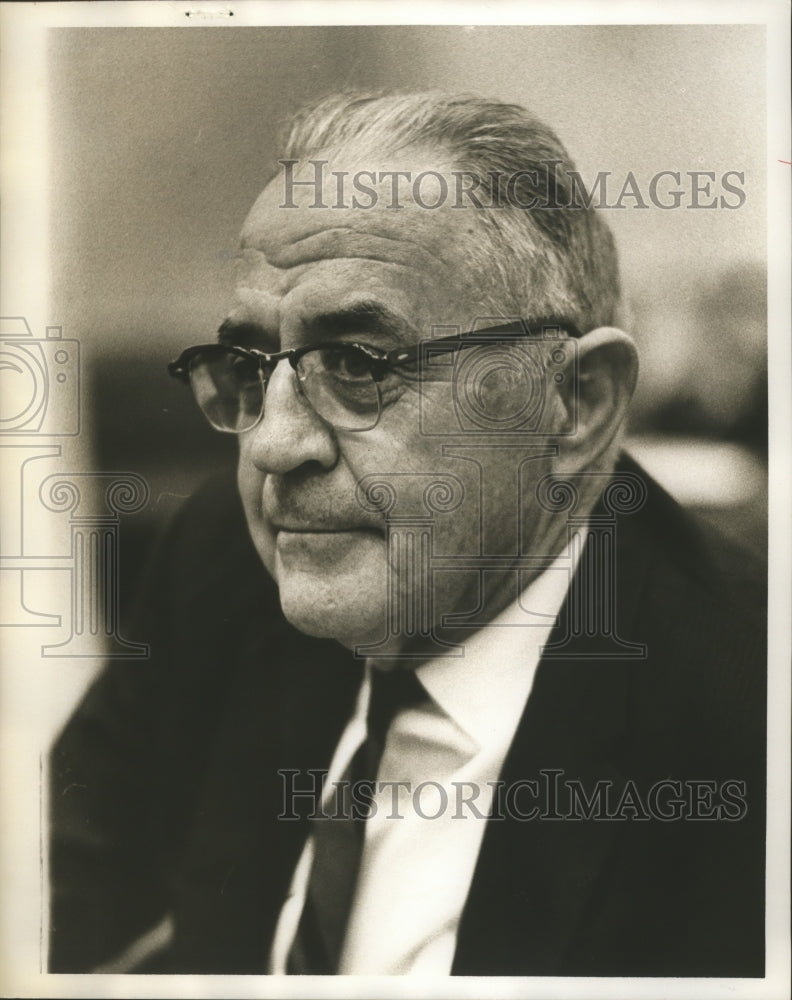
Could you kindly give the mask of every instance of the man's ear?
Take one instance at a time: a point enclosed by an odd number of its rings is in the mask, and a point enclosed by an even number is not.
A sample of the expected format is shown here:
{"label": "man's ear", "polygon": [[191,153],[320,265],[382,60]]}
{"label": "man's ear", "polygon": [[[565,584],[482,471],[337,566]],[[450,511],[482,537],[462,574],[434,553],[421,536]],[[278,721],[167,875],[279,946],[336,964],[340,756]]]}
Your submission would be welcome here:
{"label": "man's ear", "polygon": [[638,358],[634,341],[622,331],[613,327],[599,327],[576,340],[577,350],[570,353],[559,391],[565,411],[564,424],[565,437],[561,449],[562,463],[564,455],[577,470],[594,462],[608,450],[622,425],[636,384],[638,372]]}

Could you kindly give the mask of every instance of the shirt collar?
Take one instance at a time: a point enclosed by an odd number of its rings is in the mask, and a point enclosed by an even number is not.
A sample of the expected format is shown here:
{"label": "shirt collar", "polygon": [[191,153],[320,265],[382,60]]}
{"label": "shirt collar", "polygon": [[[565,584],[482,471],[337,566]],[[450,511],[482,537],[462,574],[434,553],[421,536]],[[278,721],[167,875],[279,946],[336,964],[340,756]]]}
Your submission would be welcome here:
{"label": "shirt collar", "polygon": [[487,625],[475,631],[464,644],[464,656],[436,657],[417,668],[416,674],[430,696],[447,715],[482,748],[495,747],[504,741],[510,743],[529,695],[542,650],[555,623],[577,566],[587,532],[578,528],[580,545],[573,536],[551,566],[534,579],[509,606]]}

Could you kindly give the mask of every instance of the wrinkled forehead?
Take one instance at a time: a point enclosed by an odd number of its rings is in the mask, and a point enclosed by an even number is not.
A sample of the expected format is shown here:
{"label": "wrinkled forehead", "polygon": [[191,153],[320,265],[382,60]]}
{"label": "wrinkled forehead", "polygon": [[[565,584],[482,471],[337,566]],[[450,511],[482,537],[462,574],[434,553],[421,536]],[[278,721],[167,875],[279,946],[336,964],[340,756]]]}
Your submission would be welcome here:
{"label": "wrinkled forehead", "polygon": [[433,259],[441,265],[455,259],[475,234],[476,222],[471,204],[455,210],[453,197],[449,197],[449,184],[455,183],[451,162],[430,153],[414,152],[408,157],[385,159],[359,155],[355,158],[327,153],[308,160],[281,161],[278,172],[257,199],[241,230],[241,247],[249,261],[261,253],[274,268],[287,268],[332,256],[364,256],[377,258],[378,246],[383,258],[398,264],[404,257]]}

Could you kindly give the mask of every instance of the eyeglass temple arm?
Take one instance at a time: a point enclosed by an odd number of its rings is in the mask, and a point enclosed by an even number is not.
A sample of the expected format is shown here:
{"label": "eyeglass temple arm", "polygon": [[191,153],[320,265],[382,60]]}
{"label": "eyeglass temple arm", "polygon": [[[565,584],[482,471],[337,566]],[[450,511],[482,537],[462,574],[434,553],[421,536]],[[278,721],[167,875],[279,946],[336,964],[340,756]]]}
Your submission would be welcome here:
{"label": "eyeglass temple arm", "polygon": [[432,353],[448,353],[471,346],[481,346],[481,342],[474,338],[481,336],[513,334],[535,337],[549,329],[559,329],[564,331],[571,337],[577,339],[582,336],[580,330],[567,320],[546,317],[530,324],[521,320],[489,328],[421,342],[408,348],[391,350],[383,359],[390,367],[409,363],[418,359],[423,351],[430,347]]}

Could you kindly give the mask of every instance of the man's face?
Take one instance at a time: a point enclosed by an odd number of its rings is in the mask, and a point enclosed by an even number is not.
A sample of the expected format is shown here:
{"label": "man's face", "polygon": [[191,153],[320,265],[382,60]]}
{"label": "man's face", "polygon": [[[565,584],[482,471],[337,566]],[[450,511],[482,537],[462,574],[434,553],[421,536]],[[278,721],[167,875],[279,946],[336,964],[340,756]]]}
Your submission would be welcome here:
{"label": "man's face", "polygon": [[[432,558],[515,554],[519,527],[522,553],[533,549],[543,528],[538,519],[517,512],[518,496],[532,494],[532,484],[551,467],[546,445],[523,464],[514,446],[506,453],[484,446],[481,434],[463,435],[453,400],[453,357],[434,375],[419,382],[413,369],[392,375],[384,388],[384,407],[377,427],[363,432],[336,430],[323,420],[297,391],[294,371],[283,360],[270,378],[262,422],[240,436],[238,482],[251,535],[261,558],[277,580],[284,614],[298,628],[312,635],[335,638],[349,647],[381,641],[388,633],[389,588],[392,613],[401,602],[402,617],[395,631],[421,633],[420,615],[429,616],[432,626],[450,612],[474,611],[480,600],[481,575],[474,570],[445,568],[427,576],[421,566],[421,536],[432,521]],[[391,180],[380,186],[380,204],[372,208],[315,208],[312,188],[294,189],[295,208],[284,208],[284,179],[277,176],[256,202],[243,228],[245,270],[226,329],[239,325],[238,343],[274,352],[322,341],[353,341],[388,350],[430,339],[436,324],[467,331],[476,318],[493,314],[481,304],[493,289],[482,287],[469,263],[468,245],[478,237],[471,208],[426,210],[402,196],[403,209],[389,208]],[[423,525],[390,526],[401,531],[399,557],[388,549],[388,523],[383,509],[361,503],[357,484],[386,479],[397,495],[390,516],[423,519]],[[496,612],[516,595],[516,575],[488,571],[484,615]],[[457,493],[455,510],[427,509],[427,487],[439,479]],[[398,166],[417,173],[427,165],[417,157]],[[334,203],[335,185],[331,176],[324,202]],[[417,598],[416,620],[407,605]]]}

